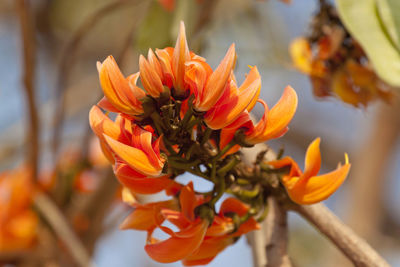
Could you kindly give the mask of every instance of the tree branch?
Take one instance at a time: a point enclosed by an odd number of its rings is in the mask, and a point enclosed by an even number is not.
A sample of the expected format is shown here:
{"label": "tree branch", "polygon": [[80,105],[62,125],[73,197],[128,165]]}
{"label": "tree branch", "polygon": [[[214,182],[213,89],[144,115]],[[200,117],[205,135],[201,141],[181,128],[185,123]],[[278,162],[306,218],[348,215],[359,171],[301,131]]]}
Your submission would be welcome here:
{"label": "tree branch", "polygon": [[265,246],[267,262],[266,267],[288,267],[292,266],[291,262],[287,253],[288,233],[287,215],[287,211],[279,204],[275,198],[271,196],[268,199],[268,215],[266,221],[266,248]]}
{"label": "tree branch", "polygon": [[388,267],[390,266],[366,241],[355,234],[353,230],[348,227],[327,208],[321,203],[308,206],[301,206],[293,203],[289,208],[298,213],[305,219],[313,225],[324,235],[334,243],[338,249],[339,249],[352,261],[355,266],[362,267]]}
{"label": "tree branch", "polygon": [[61,57],[60,66],[58,72],[56,94],[56,107],[54,119],[54,129],[52,139],[52,150],[55,157],[59,148],[61,129],[62,131],[63,122],[65,114],[65,91],[66,83],[68,82],[71,70],[77,58],[76,55],[84,38],[97,24],[100,21],[107,15],[128,4],[131,4],[142,1],[132,0],[117,0],[104,6],[96,11],[85,20],[79,27],[73,35],[67,45]]}
{"label": "tree branch", "polygon": [[42,194],[37,194],[34,200],[34,204],[39,212],[49,224],[54,231],[57,235],[64,243],[76,261],[79,266],[84,267],[93,266],[91,259],[82,243],[67,223],[66,219],[61,212],[53,202],[46,195]]}
{"label": "tree branch", "polygon": [[27,147],[29,151],[27,153],[29,165],[32,171],[33,180],[36,180],[38,175],[39,139],[39,120],[35,100],[34,88],[35,66],[35,57],[36,43],[34,31],[33,20],[28,1],[22,0],[17,0],[15,3],[20,22],[23,50],[23,66],[24,66],[22,79],[24,84],[25,93],[28,109],[28,116],[27,118],[29,126],[29,130],[26,130],[26,144],[31,145]]}

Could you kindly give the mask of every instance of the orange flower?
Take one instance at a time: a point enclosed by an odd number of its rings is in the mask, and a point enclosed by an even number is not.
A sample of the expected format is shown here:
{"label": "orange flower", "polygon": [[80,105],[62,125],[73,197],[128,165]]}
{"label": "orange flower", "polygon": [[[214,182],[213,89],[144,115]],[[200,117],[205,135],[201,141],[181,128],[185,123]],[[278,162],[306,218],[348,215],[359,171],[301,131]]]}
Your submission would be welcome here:
{"label": "orange flower", "polygon": [[239,228],[235,231],[235,225],[233,219],[224,215],[235,213],[239,216],[244,216],[249,211],[249,207],[233,197],[225,199],[221,206],[219,214],[215,216],[212,224],[208,229],[201,245],[195,252],[183,260],[183,264],[187,266],[198,265],[204,265],[210,262],[222,251],[228,246],[234,243],[237,238],[242,235],[254,230],[260,229],[259,225],[254,218],[250,218],[239,226]]}
{"label": "orange flower", "polygon": [[123,222],[119,227],[124,230],[126,229],[143,230],[148,231],[150,235],[164,220],[164,219],[161,213],[161,209],[169,209],[178,210],[178,203],[173,199],[171,200],[158,202],[145,204],[143,205],[136,203],[132,205],[135,209]]}
{"label": "orange flower", "polygon": [[295,202],[301,204],[313,204],[325,200],[336,191],[346,178],[351,165],[348,161],[347,153],[345,156],[345,164],[339,167],[335,170],[329,173],[317,176],[321,165],[321,158],[319,146],[320,142],[320,138],[317,138],[311,143],[306,152],[305,167],[304,174],[300,169],[295,161],[291,157],[286,157],[280,160],[272,161],[267,163],[275,168],[280,168],[289,166],[290,170],[289,174],[283,177],[283,182],[291,199]]}
{"label": "orange flower", "polygon": [[258,101],[263,104],[265,111],[263,117],[259,123],[253,128],[249,129],[246,133],[245,142],[249,144],[255,144],[279,137],[286,133],[288,129],[287,126],[292,119],[296,111],[298,102],[297,95],[295,91],[291,86],[287,86],[284,91],[283,95],[276,105],[269,111],[267,104],[262,100]]}
{"label": "orange flower", "polygon": [[148,94],[153,97],[159,97],[164,90],[163,83],[163,79],[164,81],[161,65],[154,53],[150,48],[148,54],[148,60],[142,54],[139,58],[140,76],[143,86]]}
{"label": "orange flower", "polygon": [[117,64],[112,56],[110,56],[102,63],[98,62],[97,65],[101,84],[105,97],[97,104],[101,107],[112,112],[122,112],[134,116],[142,114],[143,110],[140,100],[146,96],[143,90],[136,86],[136,83],[140,73],[133,74],[125,78],[119,69]]}
{"label": "orange flower", "polygon": [[234,77],[226,86],[223,94],[212,108],[204,115],[204,120],[211,129],[221,129],[227,126],[236,120],[244,111],[252,106],[256,101],[260,92],[261,86],[261,78],[257,69],[257,67],[252,67],[243,84],[238,89]]}
{"label": "orange flower", "polygon": [[[280,137],[288,131],[287,126],[293,117],[297,108],[297,95],[295,91],[292,87],[288,86],[287,85],[281,98],[275,106],[270,111],[267,105],[264,101],[259,99],[258,101],[264,106],[265,112],[261,120],[255,125],[252,122],[248,113],[254,105],[251,104],[247,109],[238,116],[234,122],[222,129],[221,133],[220,148],[224,148],[233,138],[238,129],[242,128],[245,129],[244,134],[244,142],[251,145],[268,141],[268,140]],[[231,149],[229,153],[234,153],[240,148],[237,146]]]}
{"label": "orange flower", "polygon": [[161,137],[153,142],[153,134],[141,128],[127,119],[118,116],[115,122],[105,115],[97,106],[93,106],[89,114],[89,118],[91,126],[103,145],[103,150],[114,165],[114,171],[119,181],[135,193],[148,194],[156,193],[167,188],[172,195],[180,187],[166,176],[160,176],[164,165],[165,159],[161,157],[159,148]]}
{"label": "orange flower", "polygon": [[[174,262],[185,258],[190,255],[199,248],[209,225],[208,220],[197,217],[194,212],[194,209],[203,202],[203,198],[199,198],[195,195],[192,182],[190,184],[182,188],[179,198],[180,202],[180,212],[172,209],[161,209],[161,215],[163,216],[163,220],[165,219],[176,225],[180,231],[176,232],[169,228],[159,224],[158,227],[171,237],[163,241],[159,241],[153,238],[151,234],[149,235],[148,244],[144,247],[150,257],[159,262],[166,263]],[[155,217],[159,214],[155,213]]]}
{"label": "orange flower", "polygon": [[205,63],[195,63],[191,62],[187,63],[188,67],[187,72],[187,79],[191,81],[194,86],[192,87],[195,97],[194,107],[196,110],[201,112],[210,110],[214,106],[224,93],[225,89],[229,82],[230,76],[233,70],[236,58],[235,45],[232,43],[224,58],[219,65],[216,70],[212,72],[211,68]]}
{"label": "orange flower", "polygon": [[33,245],[36,238],[38,219],[35,213],[30,209],[32,202],[32,197],[34,193],[34,189],[29,169],[25,167],[22,167],[16,170],[7,172],[0,174],[0,252],[15,250],[20,250],[27,249]]}

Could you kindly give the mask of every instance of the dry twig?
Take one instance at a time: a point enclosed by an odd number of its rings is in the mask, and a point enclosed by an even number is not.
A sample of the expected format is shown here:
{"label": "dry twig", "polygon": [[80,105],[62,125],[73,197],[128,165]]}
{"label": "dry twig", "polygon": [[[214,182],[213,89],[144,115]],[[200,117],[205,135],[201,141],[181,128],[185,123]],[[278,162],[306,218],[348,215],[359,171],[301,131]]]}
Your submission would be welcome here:
{"label": "dry twig", "polygon": [[95,12],[84,21],[72,36],[65,49],[61,57],[60,65],[58,73],[58,78],[56,90],[56,108],[54,120],[54,129],[52,139],[52,147],[53,153],[56,157],[58,151],[60,140],[60,136],[63,124],[65,113],[65,104],[66,94],[65,90],[72,68],[75,63],[77,58],[76,55],[84,38],[97,24],[102,19],[107,15],[120,8],[121,8],[127,4],[131,4],[137,2],[137,0],[117,0],[104,6]]}
{"label": "dry twig", "polygon": [[287,252],[288,235],[287,212],[277,201],[274,197],[268,197],[268,215],[266,221],[266,248],[267,267],[288,267],[292,266],[290,259]]}
{"label": "dry twig", "polygon": [[35,99],[34,76],[35,78],[35,60],[36,42],[35,38],[32,13],[30,9],[29,2],[24,0],[17,0],[15,3],[20,22],[23,48],[23,80],[28,109],[28,115],[27,120],[30,128],[26,132],[26,143],[31,145],[27,146],[28,150],[28,161],[32,171],[33,178],[36,180],[38,173],[39,151],[39,121]]}
{"label": "dry twig", "polygon": [[389,267],[389,265],[366,241],[355,234],[353,230],[348,227],[327,208],[321,203],[308,206],[302,206],[295,204],[290,205],[290,209],[300,214],[305,219],[316,227],[316,229],[332,241],[332,243],[346,255],[348,259],[352,261],[355,266],[360,267]]}
{"label": "dry twig", "polygon": [[78,237],[75,234],[68,224],[66,219],[61,212],[53,202],[53,201],[43,194],[37,194],[34,201],[35,206],[39,212],[49,224],[54,231],[57,235],[64,243],[76,261],[79,266],[84,267],[92,266],[91,259],[85,248]]}

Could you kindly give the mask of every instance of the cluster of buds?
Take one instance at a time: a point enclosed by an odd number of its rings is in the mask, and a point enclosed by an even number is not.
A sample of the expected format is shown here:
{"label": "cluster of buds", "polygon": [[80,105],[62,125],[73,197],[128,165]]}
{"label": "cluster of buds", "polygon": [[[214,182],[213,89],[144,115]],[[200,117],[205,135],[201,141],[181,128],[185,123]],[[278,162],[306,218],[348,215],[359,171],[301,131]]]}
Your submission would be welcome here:
{"label": "cluster of buds", "polygon": [[[241,158],[239,149],[277,138],[283,135],[297,108],[297,94],[290,86],[285,88],[282,97],[271,110],[264,101],[258,98],[261,87],[261,78],[256,66],[251,67],[243,83],[238,87],[233,71],[236,59],[235,46],[231,46],[215,71],[207,64],[205,59],[190,51],[186,40],[184,24],[181,23],[176,46],[163,49],[149,50],[147,58],[140,56],[139,62],[140,72],[124,77],[113,58],[109,57],[103,62],[98,64],[100,82],[105,96],[97,105],[92,107],[89,116],[90,125],[99,139],[104,153],[112,165],[115,175],[124,188],[123,193],[125,201],[135,208],[122,224],[122,228],[147,231],[148,235],[145,250],[153,260],[165,263],[182,260],[185,265],[206,264],[215,258],[217,254],[244,234],[259,227],[258,222],[264,219],[266,212],[266,199],[271,194],[279,193],[299,203],[314,203],[325,199],[337,189],[346,177],[350,166],[348,162],[330,174],[317,176],[320,166],[319,141],[315,141],[310,147],[306,157],[306,169],[303,174],[291,157],[264,163],[263,157],[258,157],[257,164],[251,167],[245,165]],[[208,192],[196,192],[192,182],[184,185],[174,179],[186,171],[213,184],[213,189]],[[164,191],[170,198],[164,201],[141,204],[132,197],[137,194],[154,194]],[[258,123],[251,121],[249,113],[258,101],[265,109],[264,115]],[[156,239],[153,234],[157,228],[170,236],[163,241]],[[113,120],[108,116],[108,112],[117,113]],[[167,222],[176,226],[176,231],[166,225]],[[139,77],[144,90],[136,85]],[[226,192],[232,196],[222,200]]]}
{"label": "cluster of buds", "polygon": [[311,25],[311,33],[306,37],[300,37],[294,40],[290,47],[290,51],[292,59],[296,68],[309,76],[312,84],[314,95],[318,97],[336,96],[343,101],[356,107],[365,106],[370,102],[376,99],[382,99],[385,101],[389,101],[392,95],[389,86],[379,78],[372,68],[370,63],[365,53],[359,44],[349,33],[343,25],[339,18],[335,7],[326,1],[320,1],[319,9],[314,18]]}

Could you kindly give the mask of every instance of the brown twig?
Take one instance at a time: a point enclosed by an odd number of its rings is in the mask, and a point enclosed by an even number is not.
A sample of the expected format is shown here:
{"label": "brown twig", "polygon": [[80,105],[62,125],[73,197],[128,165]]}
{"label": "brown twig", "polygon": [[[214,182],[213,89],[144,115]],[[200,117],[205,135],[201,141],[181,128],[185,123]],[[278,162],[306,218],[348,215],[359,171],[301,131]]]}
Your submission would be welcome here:
{"label": "brown twig", "polygon": [[76,54],[84,38],[97,24],[102,19],[107,15],[127,4],[131,4],[137,2],[136,0],[117,0],[108,4],[99,9],[86,19],[78,28],[68,43],[61,57],[60,65],[58,73],[58,78],[56,92],[56,109],[54,119],[54,128],[52,140],[52,147],[53,155],[56,156],[58,151],[60,140],[60,136],[63,124],[65,113],[66,95],[65,88],[70,76],[71,70],[77,59]]}
{"label": "brown twig", "polygon": [[290,209],[300,214],[305,219],[313,225],[324,235],[334,243],[338,249],[339,249],[352,261],[355,266],[362,267],[389,267],[390,265],[363,239],[356,235],[352,229],[347,226],[328,209],[322,203],[308,206],[302,206],[294,204],[290,205]]}
{"label": "brown twig", "polygon": [[91,259],[85,248],[79,238],[75,234],[68,224],[66,219],[61,212],[53,202],[53,201],[44,194],[37,194],[34,200],[34,204],[39,213],[43,216],[57,235],[64,243],[76,261],[79,266],[84,267],[92,266]]}
{"label": "brown twig", "polygon": [[277,201],[274,197],[268,197],[268,213],[266,225],[266,248],[267,267],[288,267],[292,266],[290,259],[287,252],[288,235],[287,212]]}
{"label": "brown twig", "polygon": [[38,174],[39,150],[39,120],[35,100],[35,90],[34,86],[35,68],[35,60],[36,42],[35,38],[32,13],[31,12],[29,2],[25,0],[17,0],[15,3],[20,22],[23,47],[23,63],[24,61],[23,79],[25,94],[28,106],[28,117],[29,128],[26,132],[26,140],[28,151],[27,155],[29,164],[32,170],[32,174],[35,181]]}

